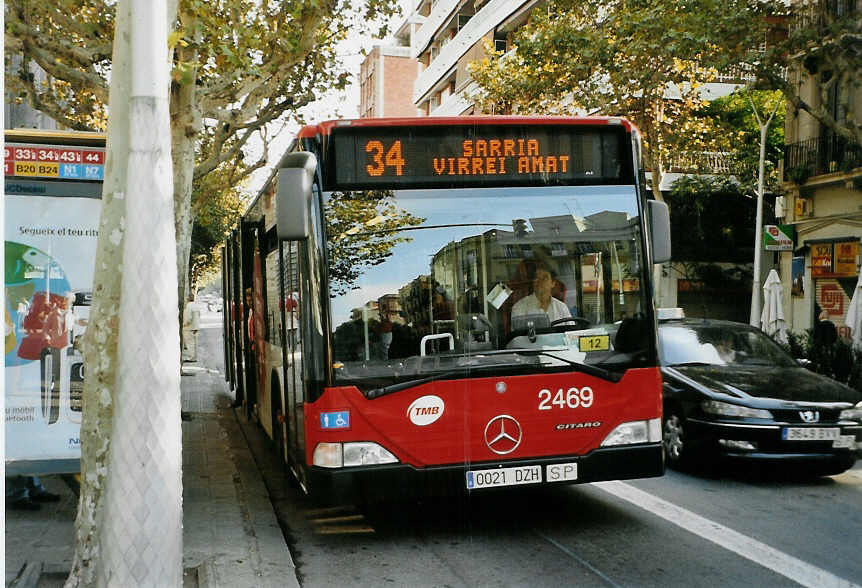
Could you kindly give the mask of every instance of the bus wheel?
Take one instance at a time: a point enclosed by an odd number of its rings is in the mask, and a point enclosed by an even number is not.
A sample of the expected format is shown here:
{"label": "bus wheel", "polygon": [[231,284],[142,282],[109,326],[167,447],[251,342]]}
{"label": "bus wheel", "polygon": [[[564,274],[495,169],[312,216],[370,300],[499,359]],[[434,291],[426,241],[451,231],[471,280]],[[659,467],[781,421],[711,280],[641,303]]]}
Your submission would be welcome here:
{"label": "bus wheel", "polygon": [[663,434],[663,447],[667,463],[672,467],[679,468],[685,464],[687,454],[685,453],[684,426],[683,420],[672,412],[668,412],[664,417]]}

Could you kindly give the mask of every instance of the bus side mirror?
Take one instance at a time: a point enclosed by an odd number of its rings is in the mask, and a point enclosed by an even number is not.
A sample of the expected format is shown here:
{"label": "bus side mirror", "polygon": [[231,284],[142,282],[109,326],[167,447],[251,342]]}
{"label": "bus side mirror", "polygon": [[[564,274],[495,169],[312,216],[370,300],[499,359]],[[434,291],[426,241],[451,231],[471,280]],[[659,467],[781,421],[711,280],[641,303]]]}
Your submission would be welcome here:
{"label": "bus side mirror", "polygon": [[303,240],[308,238],[310,233],[310,214],[313,183],[317,165],[316,157],[311,152],[296,152],[285,155],[281,162],[278,174],[276,201],[276,231],[279,239],[288,240]]}
{"label": "bus side mirror", "polygon": [[647,200],[647,206],[650,225],[651,247],[652,251],[653,263],[663,263],[671,260],[671,248],[670,231],[669,210],[666,203],[654,200]]}

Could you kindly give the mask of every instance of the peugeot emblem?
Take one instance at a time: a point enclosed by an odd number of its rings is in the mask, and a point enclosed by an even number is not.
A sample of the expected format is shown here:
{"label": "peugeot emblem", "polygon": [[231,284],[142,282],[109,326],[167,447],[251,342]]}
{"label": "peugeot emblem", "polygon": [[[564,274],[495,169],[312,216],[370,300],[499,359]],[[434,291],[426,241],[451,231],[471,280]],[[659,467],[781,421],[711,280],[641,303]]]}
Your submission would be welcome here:
{"label": "peugeot emblem", "polygon": [[820,417],[819,411],[811,410],[806,410],[804,411],[800,411],[799,414],[803,422],[810,423],[818,422]]}
{"label": "peugeot emblem", "polygon": [[513,417],[506,415],[498,415],[491,419],[485,427],[484,436],[486,444],[491,451],[497,454],[502,455],[508,454],[512,452],[519,446],[522,439],[522,430],[520,424]]}

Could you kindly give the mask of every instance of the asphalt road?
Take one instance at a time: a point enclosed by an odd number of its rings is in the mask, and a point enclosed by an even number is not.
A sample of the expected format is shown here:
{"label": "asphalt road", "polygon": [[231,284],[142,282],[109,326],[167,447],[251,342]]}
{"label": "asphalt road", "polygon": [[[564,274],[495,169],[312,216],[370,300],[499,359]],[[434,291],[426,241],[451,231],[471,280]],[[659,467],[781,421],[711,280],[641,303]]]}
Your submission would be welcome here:
{"label": "asphalt road", "polygon": [[470,499],[431,500],[360,507],[351,505],[319,510],[298,493],[259,429],[248,428],[246,433],[265,479],[297,565],[301,585],[311,587],[354,586],[550,586],[846,586],[862,585],[862,463],[843,475],[827,478],[795,480],[772,474],[748,474],[723,471],[693,474],[670,471],[663,478],[562,487],[474,494]]}

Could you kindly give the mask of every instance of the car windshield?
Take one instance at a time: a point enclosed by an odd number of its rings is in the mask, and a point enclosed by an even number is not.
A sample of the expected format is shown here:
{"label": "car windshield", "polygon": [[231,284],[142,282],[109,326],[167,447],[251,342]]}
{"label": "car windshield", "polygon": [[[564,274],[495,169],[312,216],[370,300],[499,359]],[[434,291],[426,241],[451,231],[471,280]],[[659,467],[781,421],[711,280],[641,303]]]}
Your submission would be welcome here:
{"label": "car windshield", "polygon": [[776,343],[760,331],[743,324],[703,322],[703,324],[683,323],[673,323],[661,324],[659,328],[659,348],[661,363],[667,366],[694,365],[698,364],[727,366],[765,366],[788,367],[797,366],[796,362]]}
{"label": "car windshield", "polygon": [[648,347],[648,329],[634,328],[617,346],[608,329],[600,326],[625,319],[635,323],[645,307],[641,259],[642,251],[636,191],[632,186],[497,188],[452,190],[376,191],[326,194],[330,274],[331,320],[336,382],[378,387],[438,373],[506,373],[535,371],[537,367],[611,363],[617,371],[642,360]]}

